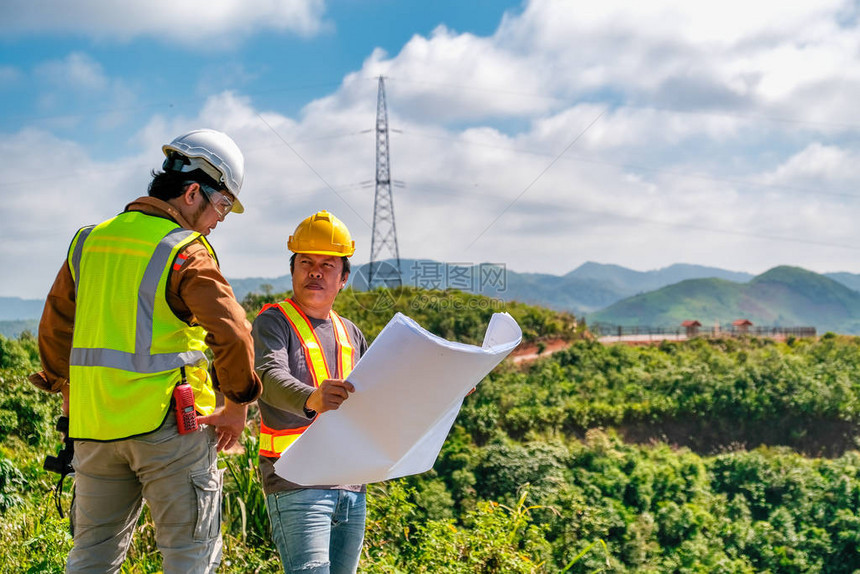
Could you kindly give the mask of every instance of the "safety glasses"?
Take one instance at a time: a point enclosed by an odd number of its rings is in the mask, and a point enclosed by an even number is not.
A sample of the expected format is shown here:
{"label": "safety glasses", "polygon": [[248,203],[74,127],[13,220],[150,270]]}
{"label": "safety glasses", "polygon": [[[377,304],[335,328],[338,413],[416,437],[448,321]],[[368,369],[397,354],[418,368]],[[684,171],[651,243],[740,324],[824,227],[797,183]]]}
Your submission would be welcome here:
{"label": "safety glasses", "polygon": [[200,187],[218,215],[221,222],[232,211],[233,205],[233,201],[223,193],[205,184],[200,183]]}

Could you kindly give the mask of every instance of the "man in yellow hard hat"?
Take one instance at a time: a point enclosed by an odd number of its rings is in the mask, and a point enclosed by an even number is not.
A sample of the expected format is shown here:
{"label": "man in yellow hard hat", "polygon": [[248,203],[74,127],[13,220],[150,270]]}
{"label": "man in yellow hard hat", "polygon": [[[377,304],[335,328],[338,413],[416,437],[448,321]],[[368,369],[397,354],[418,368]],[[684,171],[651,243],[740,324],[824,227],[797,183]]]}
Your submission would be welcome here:
{"label": "man in yellow hard hat", "polygon": [[302,221],[288,240],[293,291],[292,298],[264,307],[253,323],[256,371],[263,382],[263,392],[258,402],[261,415],[260,468],[273,535],[285,572],[346,574],[356,572],[363,541],[365,522],[365,485],[322,485],[307,487],[292,483],[275,474],[274,464],[281,455],[313,421],[318,414],[338,408],[356,390],[346,379],[355,363],[366,350],[367,342],[358,327],[332,310],[335,298],[346,284],[355,247],[349,231],[339,219],[323,210]]}
{"label": "man in yellow hard hat", "polygon": [[[253,369],[253,344],[246,315],[218,267],[217,258],[206,237],[230,212],[243,213],[238,197],[244,177],[244,157],[235,142],[223,132],[203,128],[182,135],[162,147],[165,157],[161,172],[153,172],[148,196],[131,201],[119,215],[99,224],[82,228],[75,236],[46,301],[39,328],[39,348],[44,371],[31,375],[30,381],[43,390],[63,393],[63,413],[69,416],[69,435],[74,441],[75,494],[71,518],[74,540],[65,571],[119,573],[145,499],[150,509],[165,573],[215,572],[221,562],[222,542],[219,519],[222,483],[216,452],[235,443],[244,428],[247,406],[261,393],[261,383]],[[205,351],[213,351],[215,380],[210,376]],[[214,387],[223,393],[226,405],[217,411]],[[179,400],[189,401],[179,409],[173,397],[177,387]]]}

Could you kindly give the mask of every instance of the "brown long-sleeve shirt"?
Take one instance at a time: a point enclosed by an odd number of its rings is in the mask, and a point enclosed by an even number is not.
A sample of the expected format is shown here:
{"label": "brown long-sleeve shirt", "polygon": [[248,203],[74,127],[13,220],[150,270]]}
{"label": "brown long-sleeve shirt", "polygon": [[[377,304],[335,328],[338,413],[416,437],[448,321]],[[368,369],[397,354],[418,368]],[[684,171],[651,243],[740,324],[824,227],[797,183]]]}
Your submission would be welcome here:
{"label": "brown long-sleeve shirt", "polygon": [[[262,392],[262,384],[254,369],[254,356],[251,327],[229,284],[220,272],[217,262],[199,240],[190,243],[180,252],[188,257],[179,269],[170,271],[166,296],[168,305],[179,319],[193,326],[199,325],[206,330],[205,342],[212,351],[214,358],[216,388],[233,402],[244,404],[254,401]],[[33,384],[47,391],[58,392],[69,380],[69,361],[72,345],[75,310],[75,286],[68,263],[64,261],[48,295],[40,323],[38,337],[43,371],[29,377]],[[136,211],[173,220],[184,228],[191,229],[189,222],[167,202],[151,197],[141,197],[126,206],[125,211]]]}

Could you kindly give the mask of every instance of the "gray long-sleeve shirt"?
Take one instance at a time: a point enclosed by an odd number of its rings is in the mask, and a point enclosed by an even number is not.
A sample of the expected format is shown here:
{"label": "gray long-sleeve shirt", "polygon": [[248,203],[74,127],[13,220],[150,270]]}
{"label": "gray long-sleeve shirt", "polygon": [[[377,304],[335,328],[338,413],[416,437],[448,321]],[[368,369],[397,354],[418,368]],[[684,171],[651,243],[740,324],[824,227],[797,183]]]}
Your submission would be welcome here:
{"label": "gray long-sleeve shirt", "polygon": [[[300,340],[281,311],[271,307],[259,315],[254,321],[252,329],[255,351],[255,369],[263,384],[263,390],[258,402],[262,419],[267,426],[277,429],[294,428],[309,424],[316,413],[305,411],[304,406],[308,397],[314,390],[312,373],[306,359]],[[277,458],[261,456],[259,460],[264,492],[268,495],[274,492],[304,488],[343,489],[354,491],[363,491],[364,485],[329,485],[303,486],[290,482],[275,474],[273,466]],[[315,333],[321,344],[331,377],[336,379],[337,351],[336,337],[330,319],[321,320],[309,318]],[[355,351],[355,360],[361,357],[367,349],[366,339],[356,325],[347,319],[343,319],[349,337]]]}

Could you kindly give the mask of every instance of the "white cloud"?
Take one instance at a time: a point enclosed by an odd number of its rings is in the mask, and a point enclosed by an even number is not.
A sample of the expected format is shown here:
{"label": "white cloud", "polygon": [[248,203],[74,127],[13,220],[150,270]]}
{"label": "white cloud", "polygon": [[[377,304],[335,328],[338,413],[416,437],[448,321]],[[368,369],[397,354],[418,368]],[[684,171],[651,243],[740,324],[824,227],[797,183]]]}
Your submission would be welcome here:
{"label": "white cloud", "polygon": [[137,99],[134,88],[121,78],[108,76],[100,62],[83,52],[72,52],[63,58],[44,61],[34,67],[32,75],[39,90],[37,100],[39,112],[47,114],[40,126],[56,129],[77,129],[100,108],[108,111],[97,112],[93,126],[103,131],[120,126],[127,121]]}
{"label": "white cloud", "polygon": [[[597,3],[536,0],[528,3],[522,14],[508,14],[494,35],[486,37],[455,33],[440,25],[429,37],[415,36],[394,56],[375,50],[357,73],[348,77],[343,90],[327,101],[351,106],[349,84],[381,74],[388,76],[387,90],[401,117],[430,125],[536,119],[565,112],[583,100],[642,110],[644,118],[650,109],[671,112],[660,118],[667,135],[725,137],[737,131],[744,120],[782,119],[805,124],[808,129],[826,133],[844,131],[860,96],[860,64],[854,55],[860,50],[860,37],[856,24],[846,25],[842,16],[846,3],[838,1],[794,3],[790,8],[771,0],[750,6],[748,2],[734,1],[713,6],[668,0],[633,4],[620,0]],[[678,116],[679,112],[700,116]]]}
{"label": "white cloud", "polygon": [[777,0],[760,0],[754,3],[743,0],[729,0],[716,4],[681,2],[674,0],[653,0],[641,3],[630,3],[623,0],[609,0],[599,3],[550,0],[534,0],[528,4],[522,18],[508,18],[502,29],[542,31],[544,36],[533,36],[534,42],[547,45],[556,45],[572,38],[571,33],[599,30],[623,30],[641,37],[663,37],[676,36],[685,41],[712,44],[728,44],[742,42],[761,36],[774,37],[796,34],[836,14],[845,3],[840,0],[823,0],[819,2],[797,2],[787,5]]}
{"label": "white cloud", "polygon": [[[860,46],[857,24],[846,24],[842,13],[852,4],[841,0],[818,2],[795,2],[789,6],[774,0],[751,3],[740,0],[715,4],[669,0],[634,3],[618,0],[597,3],[536,0],[527,5],[522,15],[509,15],[488,42],[511,55],[513,69],[530,69],[533,74],[525,76],[525,85],[534,85],[533,75],[541,76],[537,92],[562,98],[598,97],[632,104],[685,109],[737,110],[747,113],[765,113],[800,120],[839,123],[852,112],[850,102],[860,96],[860,65],[855,56]],[[840,106],[809,106],[808,89]],[[849,93],[853,97],[839,101],[836,93]]]}
{"label": "white cloud", "polygon": [[70,54],[62,60],[55,60],[44,62],[36,68],[35,73],[41,80],[56,87],[89,92],[104,90],[109,82],[101,65],[86,54],[77,52]]}
{"label": "white cloud", "polygon": [[[125,190],[137,188],[146,182],[147,170],[141,166],[138,158],[111,158],[100,161],[92,160],[86,147],[67,140],[60,139],[42,130],[26,130],[0,138],[0,155],[15,169],[0,185],[3,201],[0,230],[0,268],[15,274],[15,291],[7,294],[35,298],[44,297],[61,265],[75,230],[85,225],[98,222],[114,215],[126,204]],[[10,288],[4,281],[3,289]]]}
{"label": "white cloud", "polygon": [[824,145],[818,142],[812,142],[807,147],[788,158],[780,165],[769,173],[763,174],[762,179],[769,184],[807,190],[810,195],[815,195],[821,191],[830,191],[853,196],[860,200],[860,193],[857,189],[857,183],[860,178],[860,150],[849,150],[833,145]]}
{"label": "white cloud", "polygon": [[[733,1],[705,8],[690,2],[629,3],[616,0],[598,3],[535,0],[520,14],[508,14],[495,34],[484,38],[439,27],[428,37],[415,36],[394,56],[377,49],[335,92],[306,105],[295,118],[257,106],[244,94],[224,91],[184,117],[153,117],[131,137],[141,153],[109,165],[129,169],[113,178],[94,177],[108,167],[88,157],[86,148],[41,132],[23,132],[0,142],[0,152],[40,173],[17,144],[22,136],[49,155],[56,149],[58,172],[78,174],[38,188],[49,204],[75,197],[75,209],[34,216],[60,220],[58,245],[40,245],[44,239],[13,225],[45,254],[62,253],[73,229],[145,192],[148,170],[161,164],[160,145],[183,131],[204,126],[222,129],[234,137],[246,155],[245,215],[231,216],[211,236],[226,275],[274,277],[286,273],[286,239],[301,218],[326,208],[345,221],[356,237],[358,264],[369,259],[373,197],[375,154],[373,132],[376,109],[376,74],[386,74],[391,132],[391,175],[407,185],[393,190],[401,256],[457,262],[502,262],[512,270],[566,273],[588,259],[646,270],[684,261],[758,273],[777,264],[800,265],[816,271],[859,270],[855,214],[860,160],[855,107],[860,95],[860,63],[856,61],[859,34],[836,17],[845,4],[828,1],[790,5]],[[99,83],[98,67],[82,57],[66,59],[65,73],[83,87]],[[27,221],[26,205],[15,200],[2,220]]]}
{"label": "white cloud", "polygon": [[230,44],[238,38],[265,30],[285,31],[307,36],[318,33],[323,27],[324,0],[268,0],[256,2],[245,2],[241,0],[221,0],[214,2],[203,0],[190,0],[179,2],[168,0],[127,0],[120,2],[106,2],[102,0],[80,0],[72,3],[62,0],[49,0],[40,2],[0,2],[0,36],[13,37],[28,33],[52,33],[63,32],[111,39],[126,40],[142,36],[165,39],[190,46],[205,40],[207,49],[217,48],[219,44]]}
{"label": "white cloud", "polygon": [[441,26],[436,28],[430,38],[414,36],[394,59],[384,62],[381,58],[384,54],[377,52],[364,66],[365,75],[387,75],[393,78],[389,85],[403,107],[418,116],[446,121],[466,119],[475,120],[492,117],[525,115],[549,110],[555,98],[535,97],[543,89],[540,70],[532,69],[529,63],[492,38],[482,38],[467,34],[455,34]]}

